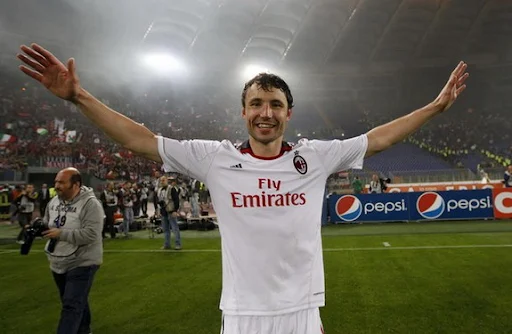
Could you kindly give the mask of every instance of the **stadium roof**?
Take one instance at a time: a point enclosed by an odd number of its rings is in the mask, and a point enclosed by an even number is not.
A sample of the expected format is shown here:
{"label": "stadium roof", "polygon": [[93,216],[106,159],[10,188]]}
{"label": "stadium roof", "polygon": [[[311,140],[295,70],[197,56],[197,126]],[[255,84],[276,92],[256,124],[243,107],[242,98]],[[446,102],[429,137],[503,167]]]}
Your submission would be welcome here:
{"label": "stadium roof", "polygon": [[19,44],[36,41],[65,57],[74,56],[91,67],[99,63],[128,66],[130,55],[139,52],[164,49],[186,59],[196,67],[205,69],[228,70],[237,64],[256,62],[269,67],[292,67],[307,71],[331,73],[394,70],[406,67],[451,65],[462,58],[471,63],[486,65],[512,61],[512,1],[502,0],[252,0],[150,0],[146,1],[134,0],[17,0],[0,3],[0,49],[4,56],[12,56]]}

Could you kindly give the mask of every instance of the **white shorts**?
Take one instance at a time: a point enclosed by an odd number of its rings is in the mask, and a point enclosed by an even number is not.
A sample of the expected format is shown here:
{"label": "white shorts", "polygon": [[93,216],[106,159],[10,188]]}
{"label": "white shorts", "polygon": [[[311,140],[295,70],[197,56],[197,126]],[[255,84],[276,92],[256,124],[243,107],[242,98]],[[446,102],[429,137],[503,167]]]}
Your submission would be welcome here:
{"label": "white shorts", "polygon": [[324,334],[324,332],[320,316],[319,308],[312,308],[282,315],[272,316],[247,316],[223,315],[222,323],[221,334]]}

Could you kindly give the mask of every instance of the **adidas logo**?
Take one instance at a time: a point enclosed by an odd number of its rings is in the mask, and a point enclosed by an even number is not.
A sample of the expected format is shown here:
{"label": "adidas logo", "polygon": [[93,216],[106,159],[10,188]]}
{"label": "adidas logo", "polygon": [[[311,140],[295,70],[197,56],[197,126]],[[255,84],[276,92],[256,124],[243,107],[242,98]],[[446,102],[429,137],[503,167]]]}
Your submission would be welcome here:
{"label": "adidas logo", "polygon": [[242,169],[242,164],[241,163],[234,165],[230,166],[230,168],[235,168]]}

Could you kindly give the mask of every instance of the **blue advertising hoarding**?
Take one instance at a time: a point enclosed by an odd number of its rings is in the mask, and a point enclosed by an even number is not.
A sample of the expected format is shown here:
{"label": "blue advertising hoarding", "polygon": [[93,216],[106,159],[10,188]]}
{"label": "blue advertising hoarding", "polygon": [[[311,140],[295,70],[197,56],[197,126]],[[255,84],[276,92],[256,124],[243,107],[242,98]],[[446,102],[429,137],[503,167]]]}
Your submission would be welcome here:
{"label": "blue advertising hoarding", "polygon": [[409,217],[407,202],[408,200],[408,193],[387,193],[385,194],[375,194],[347,195],[337,196],[339,195],[330,196],[329,201],[331,221],[353,222],[358,221],[364,221],[368,222],[373,221],[407,221]]}
{"label": "blue advertising hoarding", "polygon": [[494,218],[493,205],[493,201],[492,190],[486,189],[484,190],[458,191],[425,192],[421,193],[416,192],[410,193],[410,220],[438,219],[442,220],[455,219],[471,219]]}
{"label": "blue advertising hoarding", "polygon": [[484,190],[456,191],[424,192],[372,194],[348,195],[334,195],[329,197],[329,209],[331,221],[336,222],[379,222],[402,221],[435,220],[460,219],[485,219],[494,217],[492,190]]}

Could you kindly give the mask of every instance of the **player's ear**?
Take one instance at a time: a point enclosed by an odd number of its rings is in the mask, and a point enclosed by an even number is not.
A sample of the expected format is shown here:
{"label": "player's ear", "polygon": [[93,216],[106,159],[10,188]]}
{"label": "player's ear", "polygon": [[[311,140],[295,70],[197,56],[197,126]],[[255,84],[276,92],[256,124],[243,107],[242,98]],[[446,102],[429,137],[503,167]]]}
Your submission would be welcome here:
{"label": "player's ear", "polygon": [[291,119],[292,113],[293,112],[291,108],[289,110],[288,108],[287,115],[287,121],[289,121]]}
{"label": "player's ear", "polygon": [[242,118],[244,118],[245,120],[246,116],[246,112],[245,108],[246,107],[242,108],[242,114],[241,112]]}

